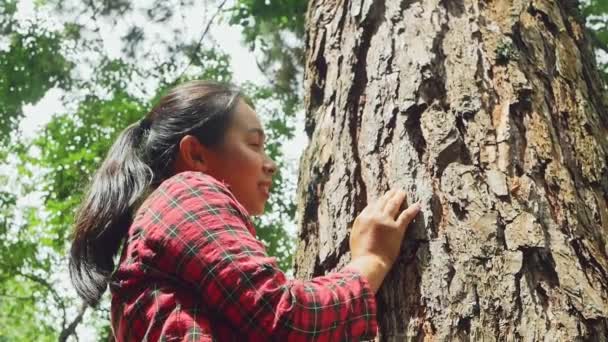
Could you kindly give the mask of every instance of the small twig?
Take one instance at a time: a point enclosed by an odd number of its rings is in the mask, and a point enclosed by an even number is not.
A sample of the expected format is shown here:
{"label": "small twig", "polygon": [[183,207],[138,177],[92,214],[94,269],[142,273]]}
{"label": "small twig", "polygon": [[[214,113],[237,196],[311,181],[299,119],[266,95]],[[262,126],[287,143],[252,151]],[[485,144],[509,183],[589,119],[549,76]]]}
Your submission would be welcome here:
{"label": "small twig", "polygon": [[258,58],[255,58],[255,61],[258,68],[263,75],[269,83],[270,84],[272,88],[276,88],[277,85],[275,80],[270,73],[264,72],[268,69],[264,67]]}
{"label": "small twig", "polygon": [[[193,52],[194,53],[199,50],[205,37],[210,29],[211,26],[215,19],[221,12],[223,8],[227,2],[227,0],[223,0],[218,7],[217,11],[214,14],[210,19],[207,24],[201,35]],[[193,56],[191,56],[187,65],[178,76],[175,80],[174,83],[178,81],[182,77],[183,77],[185,73],[193,63]]]}
{"label": "small twig", "polygon": [[59,294],[53,287],[51,284],[44,279],[38,276],[30,274],[26,274],[21,272],[17,270],[14,270],[17,274],[21,276],[37,283],[47,288],[52,295],[55,301],[59,306],[62,311],[63,320],[62,325],[63,326],[67,320],[65,303]]}
{"label": "small twig", "polygon": [[[88,308],[88,306],[84,301],[81,305],[77,314],[73,321],[65,328],[62,330],[59,336],[58,341],[62,342],[67,341],[68,337],[76,333],[76,328],[80,323],[82,320],[85,313]],[[77,335],[76,338],[78,339]]]}
{"label": "small twig", "polygon": [[0,294],[0,297],[13,299],[15,300],[34,301],[37,299],[33,296],[17,296],[5,294]]}
{"label": "small twig", "polygon": [[23,277],[41,285],[46,288],[51,294],[54,300],[58,305],[61,310],[63,322],[62,323],[62,327],[64,327],[67,320],[66,313],[66,308],[65,304],[63,300],[59,294],[55,289],[48,281],[41,277],[36,275],[23,273],[22,271],[18,269],[5,264],[0,264],[1,268],[9,269],[15,274]]}

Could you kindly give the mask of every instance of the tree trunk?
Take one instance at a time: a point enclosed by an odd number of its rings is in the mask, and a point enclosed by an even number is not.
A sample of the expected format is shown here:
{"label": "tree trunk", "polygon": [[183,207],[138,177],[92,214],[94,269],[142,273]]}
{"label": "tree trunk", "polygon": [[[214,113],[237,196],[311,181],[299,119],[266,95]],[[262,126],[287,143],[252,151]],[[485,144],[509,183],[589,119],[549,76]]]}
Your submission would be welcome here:
{"label": "tree trunk", "polygon": [[366,204],[391,188],[406,189],[409,203],[422,199],[423,210],[407,232],[401,255],[377,295],[381,341],[544,341],[608,340],[608,157],[608,113],[592,52],[574,1],[524,0],[361,0],[345,1],[311,0],[308,15],[305,85],[306,129],[311,141],[301,161],[299,185],[300,242],[296,256],[296,275],[304,279],[336,270],[349,262],[348,233],[356,216]]}

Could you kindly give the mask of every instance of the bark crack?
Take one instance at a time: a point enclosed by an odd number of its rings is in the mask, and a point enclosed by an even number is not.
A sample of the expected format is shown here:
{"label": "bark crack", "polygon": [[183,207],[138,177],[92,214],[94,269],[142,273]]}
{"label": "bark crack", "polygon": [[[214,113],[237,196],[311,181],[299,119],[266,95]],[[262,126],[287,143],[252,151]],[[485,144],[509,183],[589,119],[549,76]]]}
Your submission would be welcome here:
{"label": "bark crack", "polygon": [[320,107],[323,102],[326,76],[327,72],[327,64],[324,53],[325,53],[326,33],[325,29],[322,29],[321,37],[317,44],[319,48],[314,60],[313,66],[315,67],[310,70],[314,70],[313,81],[311,82],[309,102],[307,110],[309,114],[305,119],[305,131],[309,139],[311,139],[316,124],[315,119],[312,114]]}
{"label": "bark crack", "polygon": [[580,239],[573,239],[570,243],[573,248],[585,275],[590,285],[593,287],[594,282],[589,276],[588,272],[591,271],[595,273],[599,276],[597,280],[599,280],[601,285],[604,292],[608,289],[608,274],[592,255],[589,252]]}
{"label": "bark crack", "polygon": [[367,200],[367,189],[361,173],[361,163],[358,146],[358,137],[360,128],[362,111],[365,105],[365,91],[368,81],[367,68],[367,57],[371,44],[371,39],[376,33],[383,19],[385,11],[385,5],[383,1],[374,1],[371,6],[367,15],[363,18],[360,24],[362,31],[356,56],[356,62],[353,68],[354,77],[353,84],[347,96],[349,109],[350,118],[348,124],[352,144],[352,154],[355,164],[353,174],[356,186],[355,202],[353,208],[355,212],[360,212],[366,204]]}

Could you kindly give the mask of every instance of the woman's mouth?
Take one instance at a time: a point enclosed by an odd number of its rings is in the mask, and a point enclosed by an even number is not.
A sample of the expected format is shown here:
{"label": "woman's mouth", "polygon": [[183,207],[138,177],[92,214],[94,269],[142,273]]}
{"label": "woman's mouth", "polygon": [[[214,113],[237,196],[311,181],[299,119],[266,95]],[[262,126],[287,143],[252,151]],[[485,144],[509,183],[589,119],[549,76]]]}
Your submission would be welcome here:
{"label": "woman's mouth", "polygon": [[271,183],[267,182],[261,182],[260,184],[259,182],[259,187],[267,198],[268,196],[269,198],[270,192]]}

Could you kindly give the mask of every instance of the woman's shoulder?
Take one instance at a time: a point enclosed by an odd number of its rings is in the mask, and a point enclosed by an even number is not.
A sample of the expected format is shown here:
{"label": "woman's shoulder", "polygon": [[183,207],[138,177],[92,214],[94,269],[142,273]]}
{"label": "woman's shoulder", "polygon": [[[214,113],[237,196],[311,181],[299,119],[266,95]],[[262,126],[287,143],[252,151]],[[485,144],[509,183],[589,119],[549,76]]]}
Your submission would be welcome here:
{"label": "woman's shoulder", "polygon": [[162,191],[169,191],[177,189],[194,189],[205,190],[218,193],[224,193],[230,195],[232,195],[229,185],[221,181],[210,175],[201,172],[193,171],[185,171],[172,176],[161,183],[159,187]]}
{"label": "woman's shoulder", "polygon": [[250,220],[246,209],[240,204],[231,191],[229,185],[205,173],[193,171],[185,171],[177,174],[165,180],[149,195],[141,209],[145,212],[162,210],[167,211],[172,209],[191,210],[195,210],[195,208],[203,208],[207,212],[213,212],[217,210],[207,210],[211,208],[224,208],[248,221]]}
{"label": "woman's shoulder", "polygon": [[228,185],[209,175],[199,172],[192,172],[188,171],[177,174],[163,181],[145,200],[134,215],[132,227],[144,227],[149,231],[156,231],[157,226],[186,225],[199,220],[208,221],[219,220],[223,222],[242,222],[253,235],[255,235],[255,229],[247,211],[238,201],[232,193]]}

